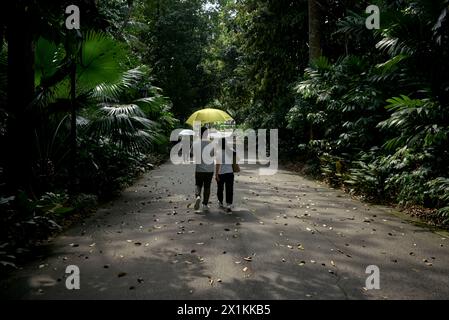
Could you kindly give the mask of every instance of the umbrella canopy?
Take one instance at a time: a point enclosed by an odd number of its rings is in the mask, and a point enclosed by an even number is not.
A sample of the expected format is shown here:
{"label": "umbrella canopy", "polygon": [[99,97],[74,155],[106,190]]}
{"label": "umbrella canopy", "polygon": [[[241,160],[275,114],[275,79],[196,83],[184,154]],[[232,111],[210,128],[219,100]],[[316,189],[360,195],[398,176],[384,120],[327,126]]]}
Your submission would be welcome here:
{"label": "umbrella canopy", "polygon": [[213,123],[218,122],[224,122],[229,121],[234,119],[228,114],[224,111],[218,109],[206,108],[208,109],[203,109],[196,112],[192,114],[186,122],[188,124],[192,126],[193,128],[194,122],[201,122],[201,124]]}
{"label": "umbrella canopy", "polygon": [[233,134],[233,132],[231,131],[223,132],[225,131],[217,131],[209,134],[209,138],[210,137],[214,139],[218,139],[231,137]]}
{"label": "umbrella canopy", "polygon": [[194,135],[194,131],[190,129],[186,129],[182,130],[178,135],[181,136],[192,136]]}

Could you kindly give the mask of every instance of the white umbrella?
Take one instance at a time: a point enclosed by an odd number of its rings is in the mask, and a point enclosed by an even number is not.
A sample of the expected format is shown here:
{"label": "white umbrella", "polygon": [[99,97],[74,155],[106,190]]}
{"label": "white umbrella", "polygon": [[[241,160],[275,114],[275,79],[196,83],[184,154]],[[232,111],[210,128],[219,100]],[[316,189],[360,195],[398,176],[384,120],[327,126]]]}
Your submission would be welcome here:
{"label": "white umbrella", "polygon": [[194,135],[194,131],[190,129],[186,129],[182,130],[178,135],[181,136],[192,136]]}
{"label": "white umbrella", "polygon": [[227,138],[232,136],[233,134],[233,132],[231,131],[227,131],[225,132],[221,131],[217,131],[209,134],[209,138],[210,137],[214,139]]}

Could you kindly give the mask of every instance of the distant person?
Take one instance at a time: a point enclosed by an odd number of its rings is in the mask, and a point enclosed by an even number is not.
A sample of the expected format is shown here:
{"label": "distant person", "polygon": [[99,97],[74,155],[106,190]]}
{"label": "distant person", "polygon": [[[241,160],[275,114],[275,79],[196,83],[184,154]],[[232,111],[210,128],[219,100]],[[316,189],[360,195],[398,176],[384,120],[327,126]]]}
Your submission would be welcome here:
{"label": "distant person", "polygon": [[[209,159],[205,159],[207,158],[213,157],[213,146],[208,136],[208,129],[202,126],[200,140],[194,139],[193,146],[192,145],[193,151],[194,160],[196,164],[195,169],[195,187],[196,185],[195,194],[195,201],[194,208],[197,212],[200,208],[200,203],[202,207],[202,211],[209,211],[209,203],[211,184],[214,172],[214,163],[213,158]],[[204,191],[203,198],[201,203],[201,191],[204,186]],[[199,155],[198,152],[202,152]],[[208,157],[208,151],[210,156]]]}
{"label": "distant person", "polygon": [[[184,148],[182,151],[183,160],[183,164],[190,164],[192,156],[191,152],[192,148],[192,137],[190,136],[188,136],[189,141],[188,142],[188,148],[189,152],[184,152]],[[184,138],[185,137],[181,138],[184,139]]]}
{"label": "distant person", "polygon": [[[217,196],[219,203],[219,208],[224,209],[229,213],[231,213],[233,208],[234,186],[234,172],[238,172],[240,170],[238,166],[235,152],[230,145],[227,144],[225,137],[221,141],[221,149],[216,154],[216,170],[217,192]],[[226,195],[225,199],[226,203],[226,206],[223,205],[224,197],[223,192],[226,191]]]}

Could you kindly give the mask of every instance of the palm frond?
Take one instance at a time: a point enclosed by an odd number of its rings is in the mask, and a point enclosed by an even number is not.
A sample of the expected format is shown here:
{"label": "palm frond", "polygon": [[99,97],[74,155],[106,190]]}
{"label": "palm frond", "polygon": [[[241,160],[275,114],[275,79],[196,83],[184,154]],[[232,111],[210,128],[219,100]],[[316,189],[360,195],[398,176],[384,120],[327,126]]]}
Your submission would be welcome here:
{"label": "palm frond", "polygon": [[65,53],[64,49],[62,45],[58,45],[40,36],[36,44],[35,51],[35,82],[36,86],[40,86],[41,82],[55,75],[64,59]]}
{"label": "palm frond", "polygon": [[93,97],[98,101],[103,102],[118,102],[120,99],[120,97],[126,89],[137,86],[139,82],[143,77],[145,73],[145,66],[140,66],[135,68],[128,70],[122,73],[120,77],[117,81],[109,82],[104,82],[97,85],[92,92]]}
{"label": "palm frond", "polygon": [[77,86],[82,90],[89,90],[99,85],[106,83],[117,83],[119,82],[124,71],[124,66],[120,63],[126,55],[124,48],[116,41],[109,36],[103,33],[99,33],[90,31],[85,36],[82,45],[80,61],[77,65]]}
{"label": "palm frond", "polygon": [[364,35],[371,31],[366,29],[365,23],[366,17],[355,12],[348,10],[349,15],[345,17],[337,23],[338,30],[334,33],[338,34],[340,33],[354,35],[359,38]]}
{"label": "palm frond", "polygon": [[384,75],[391,73],[393,70],[397,68],[400,63],[404,60],[406,60],[409,56],[402,54],[400,54],[396,56],[383,63],[376,65],[376,68],[380,70],[381,74]]}
{"label": "palm frond", "polygon": [[148,119],[140,108],[134,104],[123,105],[115,104],[110,104],[104,103],[92,121],[88,125],[87,133],[96,138],[105,138],[115,143],[125,150],[134,151],[142,151],[146,149],[161,138],[158,132],[159,127],[158,123]]}

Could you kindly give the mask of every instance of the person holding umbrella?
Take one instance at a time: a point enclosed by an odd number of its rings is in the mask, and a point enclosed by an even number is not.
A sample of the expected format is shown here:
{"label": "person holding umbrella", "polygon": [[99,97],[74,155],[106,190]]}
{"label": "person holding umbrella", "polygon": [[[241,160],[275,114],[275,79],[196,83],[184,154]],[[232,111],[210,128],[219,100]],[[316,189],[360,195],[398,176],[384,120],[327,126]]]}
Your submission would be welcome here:
{"label": "person holding umbrella", "polygon": [[[195,169],[195,202],[194,207],[195,211],[198,211],[202,202],[202,210],[205,211],[209,210],[208,204],[209,202],[211,182],[214,174],[214,162],[209,163],[204,160],[205,156],[215,156],[209,152],[213,147],[206,131],[208,129],[203,125],[233,120],[231,116],[225,112],[221,110],[209,108],[206,108],[193,113],[186,122],[188,124],[195,128],[197,124],[201,124],[201,133],[200,140],[193,143],[193,152],[196,164]],[[202,201],[201,200],[201,191],[204,186],[204,192]],[[197,154],[201,149],[201,155]]]}

